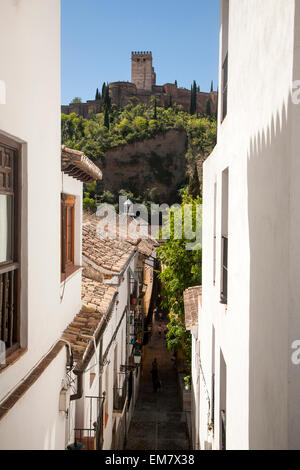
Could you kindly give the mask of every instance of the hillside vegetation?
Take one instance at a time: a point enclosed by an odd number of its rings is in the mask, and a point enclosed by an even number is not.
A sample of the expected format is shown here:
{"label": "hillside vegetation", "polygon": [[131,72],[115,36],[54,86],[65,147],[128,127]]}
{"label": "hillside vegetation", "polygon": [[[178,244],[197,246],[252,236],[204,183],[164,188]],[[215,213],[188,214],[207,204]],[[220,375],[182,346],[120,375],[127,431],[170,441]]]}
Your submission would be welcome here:
{"label": "hillside vegetation", "polygon": [[[94,161],[101,159],[105,166],[105,153],[109,149],[152,138],[169,130],[185,130],[187,137],[186,157],[188,165],[187,184],[191,194],[199,195],[199,182],[196,172],[196,164],[199,159],[203,160],[212,150],[216,141],[216,120],[210,116],[203,116],[191,115],[183,111],[182,107],[175,105],[167,109],[157,106],[154,96],[150,106],[138,104],[133,99],[126,107],[120,110],[114,105],[110,106],[109,115],[105,112],[96,115],[92,115],[88,120],[74,114],[66,115],[62,114],[62,142],[68,147],[83,151],[86,155]],[[108,191],[104,191],[100,184],[92,185],[88,185],[85,189],[85,207],[93,209],[94,205],[94,198],[98,195],[98,200],[116,204],[119,194],[113,194]],[[135,194],[127,188],[123,188],[123,194],[127,194],[135,202],[151,202],[151,194],[147,193],[141,194]]]}

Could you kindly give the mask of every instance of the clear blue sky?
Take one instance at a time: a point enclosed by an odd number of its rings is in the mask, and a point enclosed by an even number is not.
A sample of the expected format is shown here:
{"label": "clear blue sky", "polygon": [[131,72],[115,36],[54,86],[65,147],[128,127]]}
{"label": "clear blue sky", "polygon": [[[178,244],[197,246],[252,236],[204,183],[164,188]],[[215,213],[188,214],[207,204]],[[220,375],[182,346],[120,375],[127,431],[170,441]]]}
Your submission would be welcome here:
{"label": "clear blue sky", "polygon": [[130,81],[131,71],[131,51],[153,51],[153,63],[157,76],[157,84],[178,81],[178,85],[189,88],[193,80],[197,81],[203,91],[208,91],[212,79],[216,89],[218,70],[219,27],[219,0],[186,0],[182,1],[168,0],[112,0],[108,1],[98,0],[62,0],[62,104],[68,104],[76,95],[85,100],[94,99],[96,88],[101,88],[104,81]]}

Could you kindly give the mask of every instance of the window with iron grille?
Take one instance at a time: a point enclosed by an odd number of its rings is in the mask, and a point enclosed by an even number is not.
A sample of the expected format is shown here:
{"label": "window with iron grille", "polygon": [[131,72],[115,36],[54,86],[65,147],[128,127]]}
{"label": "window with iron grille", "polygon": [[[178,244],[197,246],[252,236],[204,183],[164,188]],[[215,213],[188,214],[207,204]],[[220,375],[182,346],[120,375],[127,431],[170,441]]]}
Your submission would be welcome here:
{"label": "window with iron grille", "polygon": [[19,273],[20,267],[19,263],[20,225],[19,214],[20,216],[19,164],[21,149],[20,145],[12,140],[0,135],[0,340],[5,344],[6,352],[6,356],[15,350],[20,346],[20,333],[19,329],[20,321],[19,294]]}

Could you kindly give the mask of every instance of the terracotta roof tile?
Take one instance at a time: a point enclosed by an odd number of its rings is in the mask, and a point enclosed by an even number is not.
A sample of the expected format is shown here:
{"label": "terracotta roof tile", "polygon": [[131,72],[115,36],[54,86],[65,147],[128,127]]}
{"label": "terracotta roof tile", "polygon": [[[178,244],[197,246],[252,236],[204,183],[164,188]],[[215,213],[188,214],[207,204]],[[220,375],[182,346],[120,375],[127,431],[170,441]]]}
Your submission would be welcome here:
{"label": "terracotta roof tile", "polygon": [[86,183],[91,182],[102,179],[102,173],[99,167],[94,164],[83,152],[76,150],[68,148],[63,145],[61,152],[61,163],[62,171],[66,174],[71,176],[81,181]]}
{"label": "terracotta roof tile", "polygon": [[135,250],[135,247],[131,244],[124,240],[119,240],[111,238],[104,238],[97,232],[98,224],[98,220],[91,218],[85,221],[83,228],[83,258],[84,264],[88,266],[90,265],[95,269],[102,270],[107,273],[113,273],[117,274],[120,273]]}
{"label": "terracotta roof tile", "polygon": [[116,289],[110,285],[106,285],[98,281],[89,278],[83,275],[82,280],[82,298],[83,306],[81,310],[67,328],[64,332],[63,337],[65,339],[71,344],[75,361],[78,361],[82,359],[86,351],[100,324],[102,319],[108,311],[116,294]]}
{"label": "terracotta roof tile", "polygon": [[[148,232],[147,228],[143,230],[143,222],[135,219],[125,214],[117,215],[115,220],[110,214],[106,214],[105,219],[105,226],[100,225],[104,233],[97,233],[104,238],[108,238],[111,240],[115,240],[115,246],[122,247],[125,241],[135,247],[137,246],[140,253],[148,257],[152,255],[155,249],[159,244]],[[84,221],[88,223],[96,224],[102,220],[100,216],[99,218],[96,214],[92,216],[88,214],[84,214]],[[109,268],[105,265],[105,269]],[[91,246],[90,242],[87,243]]]}

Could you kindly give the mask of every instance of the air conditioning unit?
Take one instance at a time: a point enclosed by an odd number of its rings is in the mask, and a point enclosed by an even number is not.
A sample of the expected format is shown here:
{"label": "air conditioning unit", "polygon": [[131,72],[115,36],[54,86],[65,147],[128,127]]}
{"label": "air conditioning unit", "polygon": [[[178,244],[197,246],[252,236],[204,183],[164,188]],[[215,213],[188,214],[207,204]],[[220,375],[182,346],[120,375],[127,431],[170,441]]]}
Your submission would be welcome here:
{"label": "air conditioning unit", "polygon": [[59,411],[62,412],[68,412],[70,405],[70,389],[62,389],[60,393],[59,402]]}

